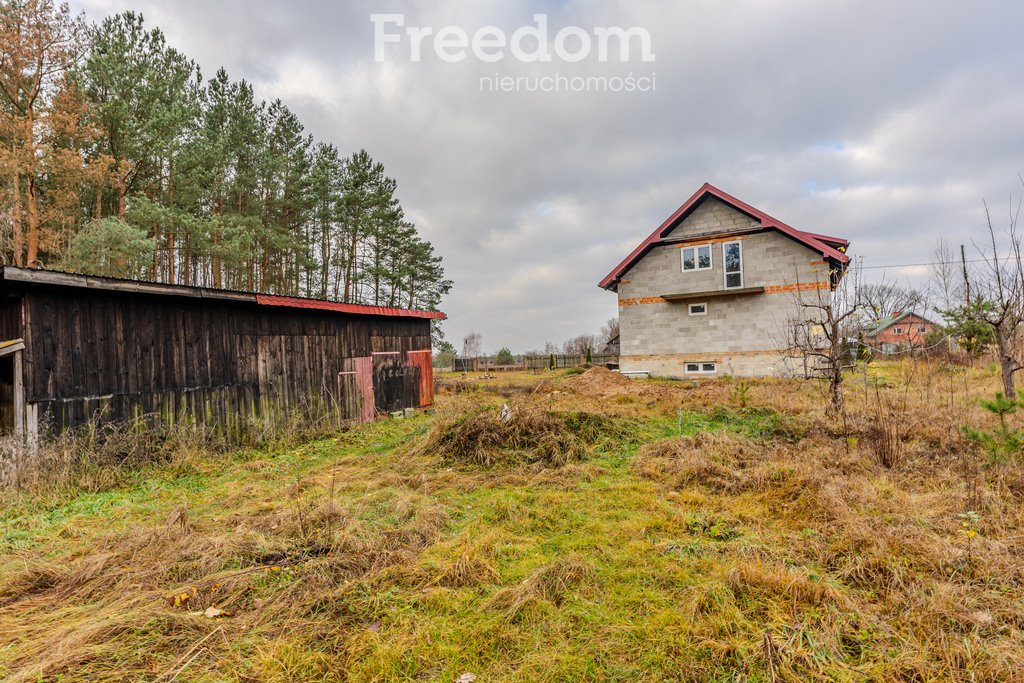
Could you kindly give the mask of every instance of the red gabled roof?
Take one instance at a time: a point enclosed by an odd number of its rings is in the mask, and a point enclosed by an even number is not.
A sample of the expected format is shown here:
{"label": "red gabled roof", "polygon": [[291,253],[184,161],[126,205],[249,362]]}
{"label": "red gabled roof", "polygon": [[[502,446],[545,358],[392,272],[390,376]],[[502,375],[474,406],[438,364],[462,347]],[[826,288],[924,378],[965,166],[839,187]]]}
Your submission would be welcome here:
{"label": "red gabled roof", "polygon": [[825,258],[845,266],[849,261],[849,257],[838,249],[845,249],[850,243],[844,239],[800,231],[709,184],[707,182],[670,216],[599,283],[599,286],[606,289],[610,288],[655,245],[661,241],[677,224],[694,210],[705,197],[711,196],[736,209],[760,221],[763,228],[776,230],[820,253]]}
{"label": "red gabled roof", "polygon": [[324,300],[272,295],[256,294],[256,302],[261,305],[276,306],[322,310],[353,314],[424,318],[431,319],[443,319],[447,316],[443,312],[383,307],[337,302]]}

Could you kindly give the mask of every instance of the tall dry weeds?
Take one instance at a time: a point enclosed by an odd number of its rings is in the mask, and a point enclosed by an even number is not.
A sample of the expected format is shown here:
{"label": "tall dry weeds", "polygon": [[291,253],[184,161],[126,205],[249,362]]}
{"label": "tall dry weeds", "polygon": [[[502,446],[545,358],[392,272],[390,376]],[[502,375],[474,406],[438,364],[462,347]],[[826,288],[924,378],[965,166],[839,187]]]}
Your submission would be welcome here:
{"label": "tall dry weeds", "polygon": [[[301,404],[270,422],[254,417],[236,416],[231,434],[220,426],[188,421],[165,424],[145,415],[127,420],[113,421],[96,418],[83,425],[41,438],[37,444],[30,445],[10,439],[0,441],[0,488],[10,488],[22,492],[53,495],[68,490],[96,492],[118,485],[131,473],[149,466],[201,462],[234,449],[282,447],[337,432],[344,427],[335,413],[318,404]],[[44,434],[50,431],[44,426]]]}
{"label": "tall dry weeds", "polygon": [[416,448],[416,452],[438,457],[448,464],[487,467],[534,463],[552,467],[559,467],[586,459],[589,449],[603,438],[621,433],[614,421],[599,414],[584,412],[562,412],[526,407],[511,410],[508,418],[503,418],[500,410],[489,407],[475,410],[463,415],[446,415],[439,418],[426,437]]}

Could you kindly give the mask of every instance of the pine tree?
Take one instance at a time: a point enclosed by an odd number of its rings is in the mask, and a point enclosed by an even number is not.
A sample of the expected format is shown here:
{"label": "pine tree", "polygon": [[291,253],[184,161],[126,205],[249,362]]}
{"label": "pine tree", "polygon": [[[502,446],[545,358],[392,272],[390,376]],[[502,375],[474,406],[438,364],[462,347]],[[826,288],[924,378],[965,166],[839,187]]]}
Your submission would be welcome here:
{"label": "pine tree", "polygon": [[76,226],[78,197],[82,184],[101,172],[109,160],[103,157],[86,159],[81,147],[97,134],[88,103],[67,75],[83,50],[86,24],[81,16],[72,16],[66,4],[57,7],[49,0],[23,0],[0,5],[0,115],[0,174],[5,179],[3,202],[9,211],[12,227],[8,258],[16,265],[39,266],[49,254],[58,255]]}
{"label": "pine tree", "polygon": [[[249,83],[231,80],[222,68],[204,83],[194,62],[170,46],[159,29],[146,27],[142,16],[131,12],[114,15],[87,30],[83,17],[72,17],[66,6],[55,8],[51,0],[23,0],[0,5],[0,206],[11,219],[11,235],[0,243],[1,260],[21,265],[50,264],[83,271],[175,283],[305,295],[390,306],[435,309],[452,286],[432,245],[421,238],[398,200],[396,181],[363,149],[344,159],[333,145],[314,142],[294,113],[281,101],[258,102]],[[444,338],[436,320],[431,331],[437,343]]]}

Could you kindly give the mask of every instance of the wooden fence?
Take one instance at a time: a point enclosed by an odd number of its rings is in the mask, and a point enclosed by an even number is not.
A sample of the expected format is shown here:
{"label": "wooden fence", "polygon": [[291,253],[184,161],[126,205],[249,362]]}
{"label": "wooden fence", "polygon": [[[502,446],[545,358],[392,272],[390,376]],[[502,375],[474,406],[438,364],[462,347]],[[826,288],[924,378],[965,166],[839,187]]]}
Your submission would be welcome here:
{"label": "wooden fence", "polygon": [[[453,370],[457,372],[491,372],[514,371],[537,371],[550,369],[553,359],[555,368],[560,369],[578,367],[587,364],[586,357],[573,355],[555,354],[554,356],[548,355],[523,355],[513,356],[511,363],[498,361],[496,357],[484,357],[464,359],[460,358],[454,359]],[[610,364],[617,364],[619,356],[610,354],[592,354],[590,365],[606,366]]]}

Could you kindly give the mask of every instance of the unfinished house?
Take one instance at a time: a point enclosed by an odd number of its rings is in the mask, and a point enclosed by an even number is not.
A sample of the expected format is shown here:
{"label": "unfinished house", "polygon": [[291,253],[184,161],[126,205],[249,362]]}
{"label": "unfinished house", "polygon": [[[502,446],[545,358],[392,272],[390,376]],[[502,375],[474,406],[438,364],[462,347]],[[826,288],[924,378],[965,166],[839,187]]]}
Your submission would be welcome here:
{"label": "unfinished house", "polygon": [[0,425],[7,432],[31,438],[97,420],[143,419],[167,424],[185,420],[205,424],[231,437],[302,412],[337,415],[341,421],[369,421],[379,414],[429,405],[433,399],[430,321],[443,313],[356,305],[310,299],[140,282],[9,267],[0,268]]}
{"label": "unfinished house", "polygon": [[827,296],[842,276],[850,258],[845,253],[849,243],[844,239],[798,230],[706,183],[669,217],[600,282],[598,286],[617,293],[620,328],[620,369],[624,372],[646,372],[653,376],[684,378],[713,375],[756,376],[786,375],[796,369],[789,349],[794,329],[807,329],[808,310],[801,303],[801,298]]}

